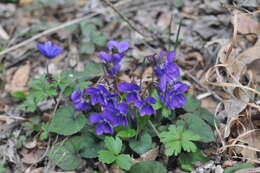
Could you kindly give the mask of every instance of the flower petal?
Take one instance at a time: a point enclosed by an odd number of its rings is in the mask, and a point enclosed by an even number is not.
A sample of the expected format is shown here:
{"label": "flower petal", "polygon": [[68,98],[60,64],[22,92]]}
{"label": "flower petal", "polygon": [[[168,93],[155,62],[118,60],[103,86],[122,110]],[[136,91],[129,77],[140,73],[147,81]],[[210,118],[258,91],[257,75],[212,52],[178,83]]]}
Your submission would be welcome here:
{"label": "flower petal", "polygon": [[98,135],[102,135],[104,133],[104,129],[102,128],[104,128],[102,123],[101,123],[97,125],[96,130],[96,134]]}
{"label": "flower petal", "polygon": [[167,58],[167,62],[173,62],[173,60],[174,60],[176,55],[176,51],[170,51],[169,53],[168,51]]}
{"label": "flower petal", "polygon": [[89,117],[89,121],[92,123],[97,123],[101,121],[102,119],[102,118],[101,114],[97,113],[92,113]]}

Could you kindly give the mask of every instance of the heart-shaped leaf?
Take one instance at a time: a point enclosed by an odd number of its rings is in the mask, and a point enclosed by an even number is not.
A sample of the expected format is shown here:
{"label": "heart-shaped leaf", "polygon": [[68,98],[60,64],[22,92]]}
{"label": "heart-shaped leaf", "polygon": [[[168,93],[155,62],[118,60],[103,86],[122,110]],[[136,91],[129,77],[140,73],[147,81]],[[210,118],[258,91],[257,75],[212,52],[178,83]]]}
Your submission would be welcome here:
{"label": "heart-shaped leaf", "polygon": [[139,141],[133,140],[129,143],[130,148],[134,151],[140,155],[141,155],[148,151],[152,148],[154,147],[154,143],[152,143],[152,137],[147,133],[143,133],[141,136]]}
{"label": "heart-shaped leaf", "polygon": [[165,167],[159,162],[153,161],[143,161],[145,162],[140,162],[133,165],[129,171],[129,173],[166,173],[167,171]]}
{"label": "heart-shaped leaf", "polygon": [[49,130],[58,134],[67,136],[70,135],[74,134],[80,131],[85,125],[87,120],[85,116],[83,114],[79,114],[75,116],[76,115],[74,114],[79,112],[75,112],[73,106],[66,106],[68,107],[61,108],[55,115],[51,122]]}

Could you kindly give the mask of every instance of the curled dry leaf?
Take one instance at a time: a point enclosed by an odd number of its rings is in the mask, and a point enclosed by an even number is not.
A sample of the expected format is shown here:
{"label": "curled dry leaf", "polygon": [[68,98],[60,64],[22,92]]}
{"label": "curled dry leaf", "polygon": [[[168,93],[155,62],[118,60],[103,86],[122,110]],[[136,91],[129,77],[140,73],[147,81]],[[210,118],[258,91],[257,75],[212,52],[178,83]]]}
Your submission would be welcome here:
{"label": "curled dry leaf", "polygon": [[36,147],[37,143],[37,140],[34,136],[33,140],[27,140],[23,141],[23,146],[27,148],[28,149],[32,149]]}
{"label": "curled dry leaf", "polygon": [[38,151],[32,151],[28,152],[28,150],[24,149],[21,151],[22,157],[23,155],[22,161],[23,163],[30,164],[35,164],[38,160],[40,156],[40,153],[42,152]]}
{"label": "curled dry leaf", "polygon": [[43,167],[33,169],[32,170],[30,166],[25,172],[26,173],[43,173]]}
{"label": "curled dry leaf", "polygon": [[249,34],[247,33],[258,35],[260,34],[260,24],[251,18],[246,14],[235,12],[233,20],[234,31],[232,40],[228,43],[223,45],[218,54],[216,65],[209,69],[205,78],[211,84],[217,86],[222,87],[223,91],[230,96],[223,101],[224,107],[216,114],[216,118],[223,121],[223,114],[227,120],[225,127],[220,135],[225,138],[226,142],[222,143],[223,145],[222,149],[226,150],[227,149],[232,157],[237,157],[237,154],[243,155],[241,159],[256,163],[260,163],[258,154],[260,142],[259,139],[259,134],[255,133],[248,133],[255,130],[251,116],[257,111],[252,111],[252,107],[259,109],[258,105],[254,104],[256,94],[260,94],[256,89],[255,83],[258,82],[255,77],[258,72],[252,70],[260,68],[251,67],[253,63],[254,63],[260,59],[259,52],[260,41],[258,40],[254,46],[243,51],[239,48],[235,46],[238,38],[237,32],[244,34]]}
{"label": "curled dry leaf", "polygon": [[248,34],[250,33],[260,35],[260,25],[256,20],[252,19],[252,18],[249,14],[245,13],[238,13],[237,17],[238,21],[237,19],[238,27],[238,32],[242,33],[243,34]]}
{"label": "curled dry leaf", "polygon": [[5,40],[9,40],[10,38],[6,31],[5,31],[1,25],[0,26],[0,37]]}
{"label": "curled dry leaf", "polygon": [[26,88],[26,85],[28,81],[31,70],[31,65],[28,61],[26,64],[19,67],[15,72],[12,78],[10,83],[6,84],[6,86],[5,87],[7,92],[12,93],[17,92],[15,91],[20,91],[27,92],[28,88]]}
{"label": "curled dry leaf", "polygon": [[140,162],[148,160],[154,160],[158,157],[159,153],[159,147],[157,147],[148,151],[142,155],[138,159],[134,160],[133,161],[134,164]]}
{"label": "curled dry leaf", "polygon": [[167,12],[163,13],[162,13],[159,18],[158,21],[157,25],[162,29],[164,30],[168,28],[171,22],[172,14],[171,12],[165,13]]}

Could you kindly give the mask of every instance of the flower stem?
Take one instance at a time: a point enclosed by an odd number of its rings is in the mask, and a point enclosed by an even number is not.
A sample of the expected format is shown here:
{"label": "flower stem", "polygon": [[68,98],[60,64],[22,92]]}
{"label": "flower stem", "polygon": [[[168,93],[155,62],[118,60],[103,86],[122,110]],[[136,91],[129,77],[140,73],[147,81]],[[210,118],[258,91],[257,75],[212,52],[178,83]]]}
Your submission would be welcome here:
{"label": "flower stem", "polygon": [[157,129],[155,127],[151,120],[148,120],[149,125],[150,125],[157,136],[159,137],[159,133]]}

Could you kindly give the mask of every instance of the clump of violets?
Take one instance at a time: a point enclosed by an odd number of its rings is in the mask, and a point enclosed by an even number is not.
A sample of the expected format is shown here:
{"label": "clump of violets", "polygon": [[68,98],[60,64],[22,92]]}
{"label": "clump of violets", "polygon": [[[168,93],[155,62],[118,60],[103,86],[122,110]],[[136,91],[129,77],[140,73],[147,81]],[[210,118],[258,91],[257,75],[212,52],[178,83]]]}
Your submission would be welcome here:
{"label": "clump of violets", "polygon": [[127,41],[118,42],[111,40],[109,42],[108,40],[107,46],[111,53],[109,53],[102,51],[99,53],[99,57],[104,64],[107,71],[110,77],[114,77],[119,71],[120,73],[120,63],[122,59],[125,55],[125,52],[129,49],[129,45]]}
{"label": "clump of violets", "polygon": [[62,51],[62,47],[61,47],[56,44],[54,44],[50,41],[48,41],[44,43],[43,44],[39,43],[38,42],[36,46],[40,52],[47,58],[50,59],[54,58],[60,54],[61,52],[62,54],[63,49]]}
{"label": "clump of violets", "polygon": [[[73,92],[71,96],[72,101],[76,110],[81,111],[87,110],[93,105],[98,111],[90,114],[89,118],[89,122],[96,125],[96,135],[109,134],[114,134],[114,128],[118,126],[123,126],[128,127],[130,119],[134,120],[136,116],[148,116],[155,115],[157,111],[153,108],[153,104],[156,104],[156,99],[150,96],[145,96],[142,94],[142,88],[134,82],[119,82],[112,92],[104,85],[100,85],[89,87],[83,90],[78,89]],[[153,62],[155,75],[159,78],[158,88],[160,96],[160,101],[164,103],[169,109],[175,109],[183,106],[186,100],[184,93],[188,88],[187,85],[179,81],[180,75],[179,67],[173,62],[176,52],[172,51],[168,53],[161,52],[158,58],[152,55],[149,59]],[[120,63],[126,52],[129,48],[129,45],[126,41],[118,42],[112,40],[107,43],[108,50],[111,52],[109,53],[102,51],[99,53],[99,57],[103,62],[109,76],[113,79],[120,71]]]}
{"label": "clump of violets", "polygon": [[173,62],[174,58],[175,60],[176,53],[175,51],[171,51],[166,54],[165,52],[160,52],[159,57],[160,58],[156,58],[155,56],[150,57],[150,59],[155,65],[154,69],[156,76],[160,79],[158,87],[160,92],[160,101],[164,103],[166,107],[173,110],[177,108],[181,108],[185,103],[186,102],[186,98],[184,94],[185,91],[187,91],[188,87],[187,85],[179,81],[180,76],[180,72],[179,68],[176,63]]}

